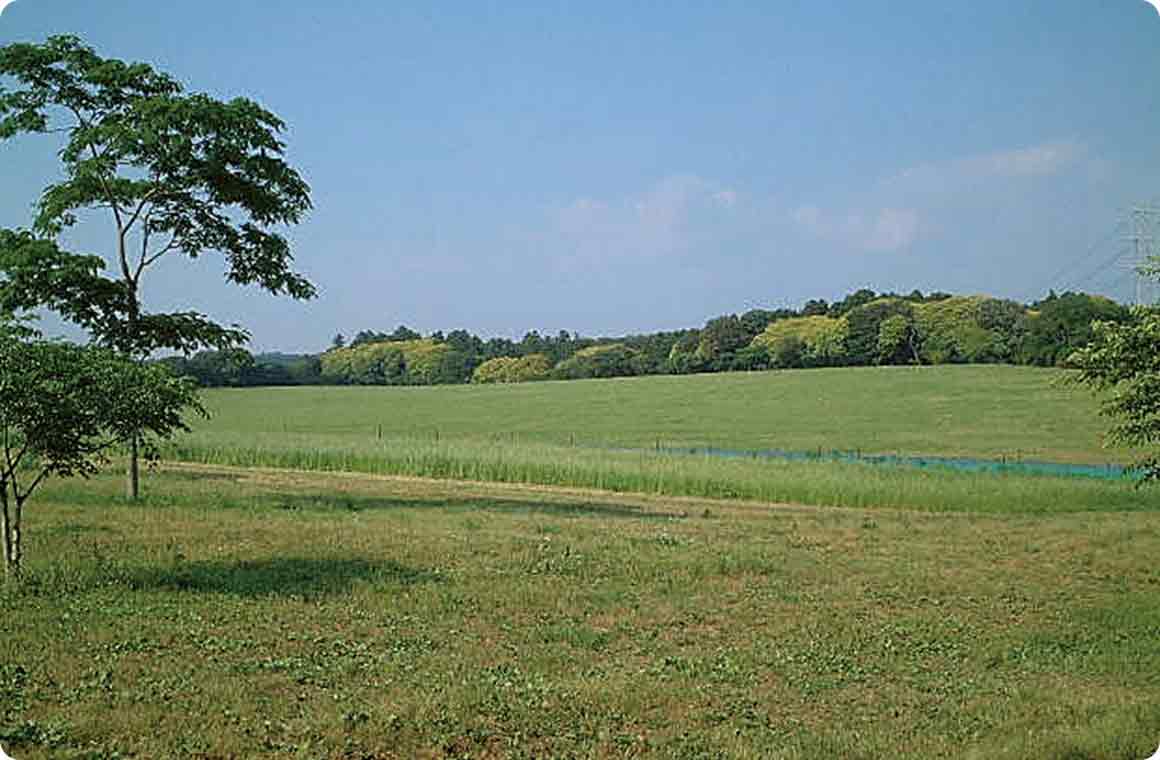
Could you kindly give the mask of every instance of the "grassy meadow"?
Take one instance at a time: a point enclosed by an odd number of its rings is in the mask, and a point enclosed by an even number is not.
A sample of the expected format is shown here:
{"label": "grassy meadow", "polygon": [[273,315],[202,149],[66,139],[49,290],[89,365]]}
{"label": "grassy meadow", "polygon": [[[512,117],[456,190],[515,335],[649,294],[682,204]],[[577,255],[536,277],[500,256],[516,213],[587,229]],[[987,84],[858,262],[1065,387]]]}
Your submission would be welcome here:
{"label": "grassy meadow", "polygon": [[1154,749],[1160,729],[1160,528],[1155,513],[965,514],[803,507],[367,476],[185,466],[151,474],[144,504],[123,504],[117,477],[51,482],[29,515],[29,580],[24,592],[0,594],[0,743],[18,758],[380,758],[521,757],[820,758],[1143,758]]}
{"label": "grassy meadow", "polygon": [[144,501],[126,504],[115,471],[87,481],[51,479],[27,511],[28,573],[23,588],[0,589],[0,744],[21,760],[45,758],[543,758],[1022,758],[1132,760],[1149,755],[1160,736],[1160,497],[1127,481],[686,455],[656,450],[655,443],[740,449],[831,449],[1096,462],[1123,458],[1098,447],[1102,425],[1090,396],[1057,383],[1058,372],[1009,367],[943,367],[761,373],[476,387],[251,389],[207,392],[213,417],[166,448],[167,462],[144,479]]}
{"label": "grassy meadow", "polygon": [[1089,393],[1061,384],[1059,371],[1007,366],[869,368],[533,383],[497,386],[275,388],[216,390],[204,394],[213,416],[167,449],[168,457],[203,464],[329,471],[588,488],[620,492],[853,507],[1021,513],[1102,510],[1151,510],[1160,505],[1156,494],[1125,481],[1114,482],[1013,473],[982,475],[944,470],[877,467],[859,463],[807,462],[681,454],[667,449],[679,446],[714,446],[733,449],[831,450],[1098,463],[1125,461],[1126,452],[1101,448],[1102,420]]}
{"label": "grassy meadow", "polygon": [[1100,446],[1106,422],[1098,417],[1096,401],[1083,389],[1061,385],[1058,370],[996,365],[977,366],[877,367],[541,382],[508,385],[405,387],[301,387],[209,390],[203,396],[214,418],[197,426],[200,435],[308,434],[333,443],[374,440],[380,427],[389,436],[505,438],[522,442],[630,447],[714,446],[747,450],[860,450],[864,452],[1030,459],[1101,464],[1125,461],[1124,451],[1109,451]]}

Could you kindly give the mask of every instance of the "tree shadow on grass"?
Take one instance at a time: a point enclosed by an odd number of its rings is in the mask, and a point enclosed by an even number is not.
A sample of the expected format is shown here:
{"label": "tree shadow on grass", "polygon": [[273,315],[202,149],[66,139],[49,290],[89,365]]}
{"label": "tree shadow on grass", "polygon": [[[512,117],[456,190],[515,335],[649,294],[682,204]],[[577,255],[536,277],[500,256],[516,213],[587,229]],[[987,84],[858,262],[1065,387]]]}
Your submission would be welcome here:
{"label": "tree shadow on grass", "polygon": [[318,511],[347,511],[352,512],[409,509],[435,509],[449,511],[488,511],[512,514],[544,514],[559,517],[594,517],[624,519],[666,521],[686,517],[684,513],[646,511],[633,506],[592,502],[583,500],[546,502],[530,500],[460,497],[442,498],[438,499],[355,495],[342,493],[326,494],[279,493],[269,495],[269,502],[276,508],[289,511],[305,510]]}
{"label": "tree shadow on grass", "polygon": [[241,561],[203,561],[181,562],[170,567],[145,570],[132,579],[130,584],[136,588],[230,594],[244,597],[293,596],[309,598],[344,593],[357,583],[365,582],[376,585],[405,586],[427,583],[442,582],[443,578],[436,572],[414,568],[390,560],[374,562],[358,559],[324,559],[288,557]]}

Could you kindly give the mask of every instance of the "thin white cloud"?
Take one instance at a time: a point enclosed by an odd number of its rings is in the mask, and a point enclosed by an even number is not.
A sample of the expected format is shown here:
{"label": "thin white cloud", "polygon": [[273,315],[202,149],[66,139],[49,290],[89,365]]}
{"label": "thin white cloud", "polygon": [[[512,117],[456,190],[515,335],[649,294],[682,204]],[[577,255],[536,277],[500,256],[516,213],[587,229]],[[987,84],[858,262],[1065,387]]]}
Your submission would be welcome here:
{"label": "thin white cloud", "polygon": [[1085,147],[1075,141],[1061,140],[1016,149],[979,154],[949,161],[931,163],[910,167],[887,179],[882,185],[888,189],[933,192],[953,190],[967,184],[990,180],[1006,180],[1056,175],[1077,165],[1085,156]]}
{"label": "thin white cloud", "polygon": [[907,248],[916,240],[920,225],[920,218],[918,212],[912,209],[883,208],[869,224],[869,230],[863,239],[864,246],[871,251],[893,251]]}
{"label": "thin white cloud", "polygon": [[669,175],[642,191],[615,198],[580,197],[552,211],[544,242],[547,249],[567,251],[566,267],[616,259],[638,260],[720,250],[722,239],[755,240],[763,234],[771,239],[791,230],[853,253],[901,253],[910,250],[925,237],[937,236],[948,209],[972,198],[989,197],[1003,188],[1016,189],[1037,178],[1054,177],[1077,168],[1088,159],[1083,144],[1068,140],[1057,140],[1020,148],[985,153],[914,166],[892,174],[844,202],[804,203],[792,208],[769,199],[746,198],[727,184],[690,174]]}
{"label": "thin white cloud", "polygon": [[716,217],[739,204],[740,196],[736,190],[694,175],[673,175],[659,181],[644,191],[613,200],[606,200],[582,197],[552,211],[549,234],[562,240],[573,255],[586,259],[614,256],[653,257],[685,252],[707,224],[713,224]]}
{"label": "thin white cloud", "polygon": [[1086,158],[1085,146],[1074,141],[1058,140],[1021,148],[985,153],[910,167],[891,175],[858,195],[865,200],[830,206],[803,204],[789,212],[792,222],[814,237],[865,252],[894,252],[909,249],[922,235],[937,227],[932,218],[938,216],[940,204],[958,203],[967,198],[986,197],[1003,187],[1018,187],[1037,178],[1057,176],[1077,168]]}
{"label": "thin white cloud", "polygon": [[814,205],[803,205],[791,211],[790,215],[795,223],[815,237],[865,252],[888,252],[904,250],[914,243],[920,231],[921,219],[918,210],[907,208],[883,208],[872,211],[850,211],[842,213],[828,212]]}

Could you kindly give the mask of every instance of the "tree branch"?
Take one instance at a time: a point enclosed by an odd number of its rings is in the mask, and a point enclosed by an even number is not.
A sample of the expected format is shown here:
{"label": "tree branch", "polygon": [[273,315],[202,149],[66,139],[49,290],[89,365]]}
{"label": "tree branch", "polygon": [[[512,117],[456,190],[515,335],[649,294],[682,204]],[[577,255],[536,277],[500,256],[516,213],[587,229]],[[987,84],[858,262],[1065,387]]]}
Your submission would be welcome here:
{"label": "tree branch", "polygon": [[171,250],[178,248],[178,241],[176,233],[166,245],[148,257],[143,256],[137,268],[135,277],[139,277],[143,270],[154,263]]}
{"label": "tree branch", "polygon": [[[120,207],[103,174],[98,173],[97,177],[109,201],[109,205],[113,213],[118,233],[118,251],[122,273],[127,280],[132,281],[126,250],[126,239],[127,229],[124,223]],[[94,160],[98,161],[104,158],[104,154],[98,151],[96,145],[91,139],[87,143]],[[69,108],[77,119],[81,128],[86,128],[90,125],[74,106]]]}
{"label": "tree branch", "polygon": [[13,477],[13,492],[16,502],[16,523],[19,525],[23,504],[50,472],[51,468],[46,465],[37,475],[31,484],[28,486],[22,495],[19,491],[15,480]]}
{"label": "tree branch", "polygon": [[143,222],[141,252],[136,270],[136,274],[138,278],[145,267],[148,254],[149,241],[152,233],[149,227],[149,222],[152,214],[153,208],[151,207]]}
{"label": "tree branch", "polygon": [[[125,225],[124,232],[127,234],[138,220],[142,212],[154,197],[160,192],[159,186],[155,186],[145,194]],[[152,206],[146,216],[146,221],[152,210]]]}

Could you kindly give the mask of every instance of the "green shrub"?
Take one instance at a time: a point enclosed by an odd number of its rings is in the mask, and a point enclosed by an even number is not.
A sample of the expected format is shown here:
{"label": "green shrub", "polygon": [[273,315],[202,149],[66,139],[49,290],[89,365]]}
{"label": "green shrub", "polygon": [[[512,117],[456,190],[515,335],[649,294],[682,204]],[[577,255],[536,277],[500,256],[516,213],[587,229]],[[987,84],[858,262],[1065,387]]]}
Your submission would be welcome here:
{"label": "green shrub", "polygon": [[640,352],[620,343],[612,343],[593,346],[577,351],[571,358],[557,365],[554,374],[558,379],[603,378],[642,375],[641,359]]}

